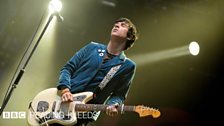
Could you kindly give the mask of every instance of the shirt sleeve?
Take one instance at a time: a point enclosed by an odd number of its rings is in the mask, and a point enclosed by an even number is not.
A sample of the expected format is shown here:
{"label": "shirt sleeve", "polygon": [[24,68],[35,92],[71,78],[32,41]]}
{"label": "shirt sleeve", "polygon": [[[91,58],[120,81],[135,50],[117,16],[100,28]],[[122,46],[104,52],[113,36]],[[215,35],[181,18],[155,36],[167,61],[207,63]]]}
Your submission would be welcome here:
{"label": "shirt sleeve", "polygon": [[123,103],[127,96],[132,82],[134,77],[136,68],[135,65],[134,65],[128,73],[121,77],[123,78],[121,79],[122,81],[119,80],[118,85],[123,85],[121,86],[113,92],[109,99],[107,100],[106,104],[108,105],[119,104],[119,105],[123,104]]}
{"label": "shirt sleeve", "polygon": [[71,85],[70,83],[71,77],[75,71],[76,71],[79,66],[80,63],[85,56],[90,46],[90,44],[87,45],[82,48],[77,52],[76,53],[63,67],[60,72],[59,79],[57,87],[57,89],[67,88],[71,89]]}

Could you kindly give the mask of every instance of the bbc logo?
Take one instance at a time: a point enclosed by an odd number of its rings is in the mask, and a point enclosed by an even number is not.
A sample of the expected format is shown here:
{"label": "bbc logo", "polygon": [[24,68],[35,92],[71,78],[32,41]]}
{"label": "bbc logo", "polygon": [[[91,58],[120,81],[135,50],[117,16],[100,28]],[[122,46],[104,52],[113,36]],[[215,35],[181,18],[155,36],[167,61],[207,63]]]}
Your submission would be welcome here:
{"label": "bbc logo", "polygon": [[3,111],[3,119],[25,119],[26,117],[26,112],[19,112],[13,111],[9,112],[5,111],[4,113]]}

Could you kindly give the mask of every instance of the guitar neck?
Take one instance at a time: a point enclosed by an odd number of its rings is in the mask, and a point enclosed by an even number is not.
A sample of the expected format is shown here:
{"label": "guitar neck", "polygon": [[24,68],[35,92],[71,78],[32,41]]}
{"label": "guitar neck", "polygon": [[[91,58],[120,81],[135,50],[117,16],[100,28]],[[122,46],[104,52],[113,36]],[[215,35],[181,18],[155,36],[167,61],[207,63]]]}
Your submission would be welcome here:
{"label": "guitar neck", "polygon": [[[106,109],[109,105],[94,104],[75,104],[75,110],[78,111],[105,111]],[[120,111],[123,109],[123,111],[135,111],[135,106],[122,106],[124,107],[120,106],[117,106],[117,110]]]}

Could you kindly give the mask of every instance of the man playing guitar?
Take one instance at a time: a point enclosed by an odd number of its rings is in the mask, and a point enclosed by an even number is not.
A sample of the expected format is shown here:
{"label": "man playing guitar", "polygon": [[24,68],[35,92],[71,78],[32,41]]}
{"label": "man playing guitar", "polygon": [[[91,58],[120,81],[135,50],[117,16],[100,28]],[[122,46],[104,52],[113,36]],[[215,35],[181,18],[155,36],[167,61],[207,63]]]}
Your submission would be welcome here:
{"label": "man playing guitar", "polygon": [[[121,105],[124,101],[127,96],[131,83],[133,79],[136,67],[135,63],[131,60],[125,56],[124,51],[130,48],[134,43],[137,38],[137,31],[135,26],[129,19],[125,18],[121,18],[116,20],[114,25],[111,31],[111,36],[109,41],[107,45],[102,44],[95,42],[91,42],[81,49],[65,64],[61,70],[57,87],[59,91],[61,96],[62,102],[73,102],[73,94],[88,91],[93,92],[95,97],[88,103],[99,104],[104,104],[109,105],[106,109],[106,114],[110,116],[116,116],[118,113],[116,106]],[[104,79],[110,70],[117,66],[119,66],[112,76],[112,78],[105,83],[102,88],[99,85]],[[82,126],[87,124],[90,120],[82,119],[78,119],[76,126]]]}

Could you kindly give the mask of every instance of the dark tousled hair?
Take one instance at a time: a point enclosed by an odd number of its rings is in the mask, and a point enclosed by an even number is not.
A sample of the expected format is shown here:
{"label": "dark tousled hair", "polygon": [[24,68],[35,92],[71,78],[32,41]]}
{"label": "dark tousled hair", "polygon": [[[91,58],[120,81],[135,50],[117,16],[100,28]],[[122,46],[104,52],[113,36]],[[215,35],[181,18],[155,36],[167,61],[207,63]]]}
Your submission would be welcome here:
{"label": "dark tousled hair", "polygon": [[122,18],[117,19],[115,22],[115,23],[122,22],[124,22],[129,25],[128,26],[129,28],[128,27],[127,39],[126,44],[124,50],[126,50],[130,48],[134,45],[134,43],[138,38],[136,26],[134,25],[130,19],[122,17]]}

